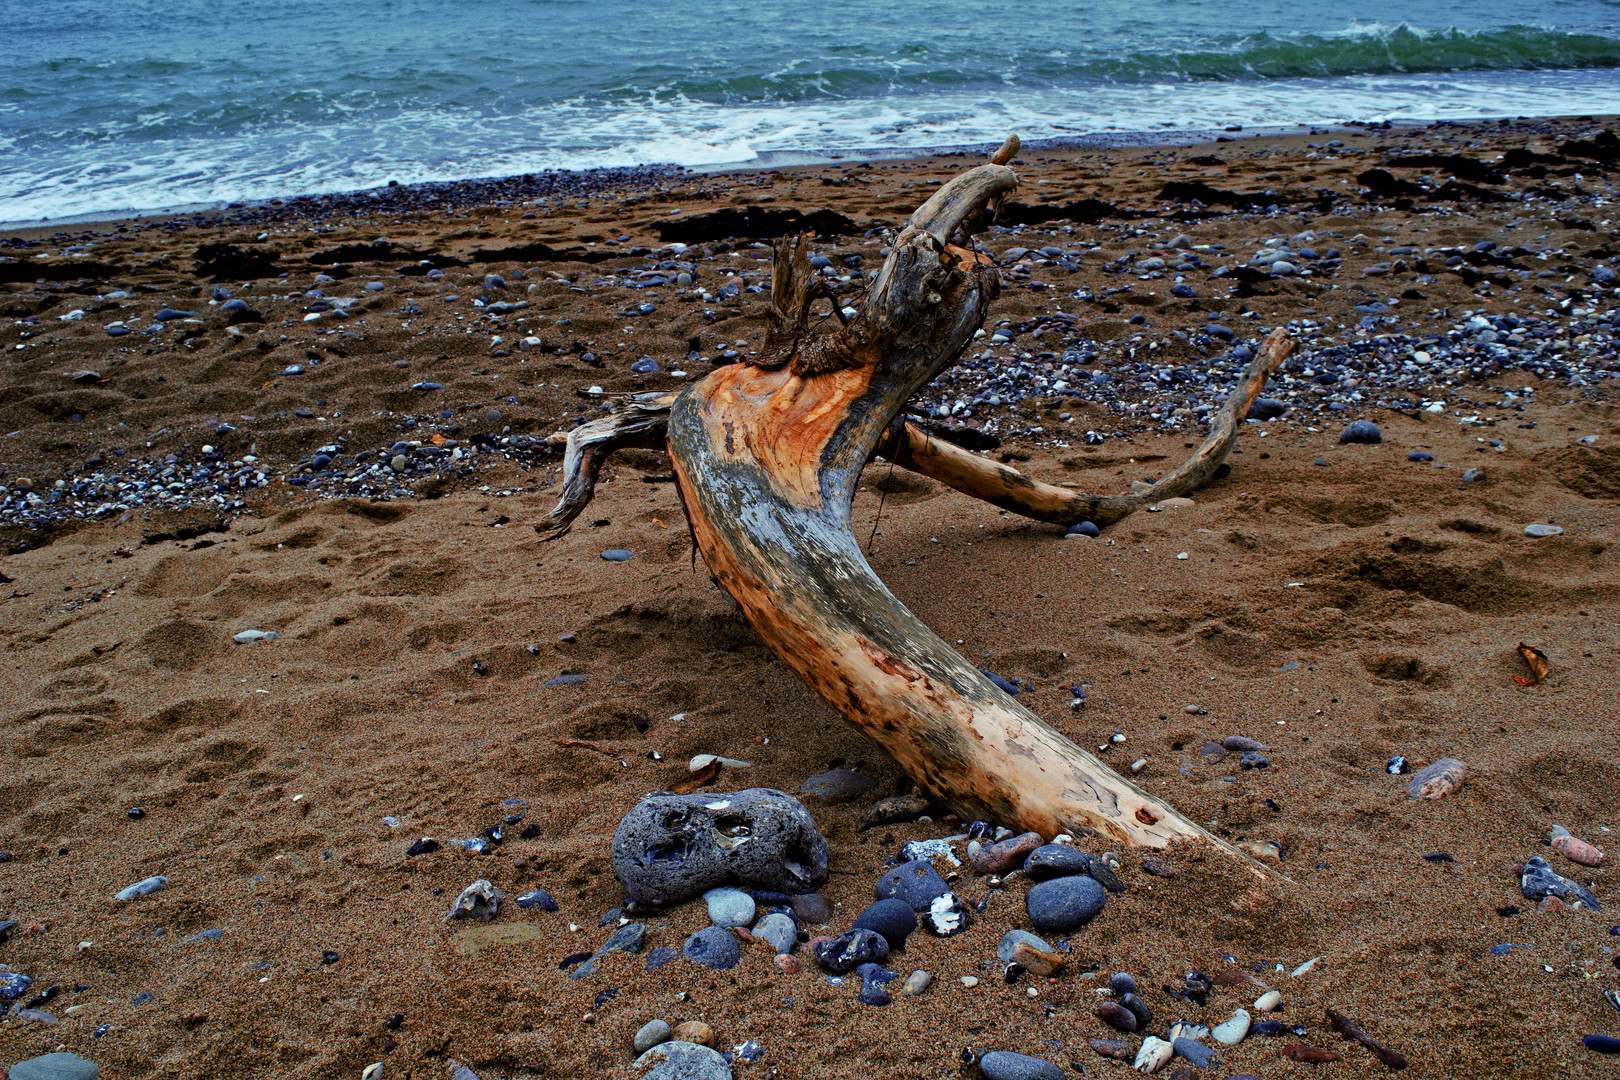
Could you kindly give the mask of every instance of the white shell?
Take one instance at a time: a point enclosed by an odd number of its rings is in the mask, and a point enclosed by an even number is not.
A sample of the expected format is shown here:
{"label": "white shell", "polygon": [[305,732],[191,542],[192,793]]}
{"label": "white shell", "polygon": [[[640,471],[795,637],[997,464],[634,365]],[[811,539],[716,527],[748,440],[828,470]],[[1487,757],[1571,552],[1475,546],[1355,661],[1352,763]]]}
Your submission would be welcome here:
{"label": "white shell", "polygon": [[361,1075],[361,1080],[380,1080],[383,1074],[383,1062],[374,1062],[367,1066],[363,1071]]}
{"label": "white shell", "polygon": [[1279,991],[1272,990],[1264,993],[1253,1003],[1256,1011],[1264,1013],[1269,1013],[1274,1011],[1282,1005],[1282,996]]}
{"label": "white shell", "polygon": [[1164,1040],[1152,1035],[1146,1037],[1133,1062],[1133,1067],[1136,1071],[1150,1074],[1155,1072],[1170,1061],[1174,1053],[1172,1045]]}
{"label": "white shell", "polygon": [[1211,1033],[1214,1039],[1224,1045],[1235,1046],[1246,1036],[1251,1024],[1250,1014],[1242,1008],[1236,1010],[1230,1019],[1216,1026]]}

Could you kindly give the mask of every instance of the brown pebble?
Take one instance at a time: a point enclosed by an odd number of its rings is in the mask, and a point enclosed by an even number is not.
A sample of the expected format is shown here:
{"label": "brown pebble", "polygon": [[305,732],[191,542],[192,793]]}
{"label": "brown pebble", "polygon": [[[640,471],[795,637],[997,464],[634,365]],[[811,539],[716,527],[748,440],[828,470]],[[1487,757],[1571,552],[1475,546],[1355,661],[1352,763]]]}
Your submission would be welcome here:
{"label": "brown pebble", "polygon": [[1592,867],[1600,865],[1606,856],[1603,851],[1588,843],[1571,836],[1561,836],[1552,842],[1552,846],[1566,857],[1575,862]]}
{"label": "brown pebble", "polygon": [[1141,863],[1141,868],[1143,872],[1156,877],[1169,878],[1174,876],[1174,868],[1166,861],[1158,857],[1150,856],[1144,858]]}
{"label": "brown pebble", "polygon": [[1233,735],[1224,738],[1221,743],[1222,747],[1227,751],[1244,753],[1249,752],[1264,752],[1270,749],[1268,745],[1246,737]]}
{"label": "brown pebble", "polygon": [[1567,906],[1559,897],[1548,895],[1541,900],[1537,906],[1540,913],[1551,913],[1563,910]]}
{"label": "brown pebble", "polygon": [[1061,954],[1037,949],[1025,942],[1020,942],[1013,948],[1011,962],[1020,965],[1028,971],[1038,976],[1049,976],[1061,971],[1065,964],[1065,959]]}
{"label": "brown pebble", "polygon": [[741,941],[745,943],[754,943],[757,939],[748,929],[741,927],[733,927],[734,932]]}
{"label": "brown pebble", "polygon": [[1116,1001],[1104,1001],[1097,1006],[1096,1013],[1097,1017],[1118,1030],[1129,1032],[1137,1031],[1138,1023],[1135,1014]]}
{"label": "brown pebble", "polygon": [[1213,980],[1215,986],[1251,986],[1269,990],[1266,984],[1249,972],[1234,968],[1229,968],[1218,974]]}
{"label": "brown pebble", "polygon": [[797,973],[801,970],[801,966],[798,960],[790,955],[778,955],[775,959],[776,964],[783,973],[788,974],[793,974]]}
{"label": "brown pebble", "polygon": [[1043,844],[1044,840],[1038,833],[1028,832],[985,847],[973,859],[974,872],[980,875],[1004,873],[1023,864],[1028,855]]}
{"label": "brown pebble", "polygon": [[712,1047],[714,1038],[713,1029],[705,1022],[694,1020],[690,1020],[677,1025],[674,1030],[674,1039]]}
{"label": "brown pebble", "polygon": [[1125,1040],[1090,1039],[1090,1045],[1099,1055],[1112,1059],[1129,1062],[1134,1060],[1135,1052]]}
{"label": "brown pebble", "polygon": [[1267,840],[1251,840],[1242,842],[1238,845],[1240,849],[1260,860],[1276,862],[1280,862],[1282,858],[1282,852],[1281,845],[1275,841]]}
{"label": "brown pebble", "polygon": [[1312,1047],[1297,1043],[1283,1047],[1282,1055],[1296,1061],[1317,1064],[1332,1062],[1342,1060],[1340,1055],[1335,1051]]}
{"label": "brown pebble", "polygon": [[1466,778],[1466,766],[1459,760],[1452,758],[1442,758],[1422,769],[1413,776],[1406,789],[1411,798],[1419,800],[1439,799],[1459,789]]}

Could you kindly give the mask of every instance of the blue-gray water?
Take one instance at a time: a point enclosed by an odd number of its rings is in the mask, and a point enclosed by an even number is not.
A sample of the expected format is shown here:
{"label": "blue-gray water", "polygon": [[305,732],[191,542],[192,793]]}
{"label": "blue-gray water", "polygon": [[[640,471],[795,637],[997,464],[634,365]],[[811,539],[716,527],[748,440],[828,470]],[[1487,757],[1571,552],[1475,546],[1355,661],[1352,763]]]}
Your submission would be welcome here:
{"label": "blue-gray water", "polygon": [[273,0],[252,4],[215,0],[0,0],[0,223],[365,188],[394,180],[409,182],[636,163],[741,164],[769,151],[920,147],[997,141],[1010,129],[1028,138],[1305,122],[1620,112],[1620,4],[1613,0],[1300,3],[1296,0],[1026,0],[1017,4],[976,0],[445,0]]}

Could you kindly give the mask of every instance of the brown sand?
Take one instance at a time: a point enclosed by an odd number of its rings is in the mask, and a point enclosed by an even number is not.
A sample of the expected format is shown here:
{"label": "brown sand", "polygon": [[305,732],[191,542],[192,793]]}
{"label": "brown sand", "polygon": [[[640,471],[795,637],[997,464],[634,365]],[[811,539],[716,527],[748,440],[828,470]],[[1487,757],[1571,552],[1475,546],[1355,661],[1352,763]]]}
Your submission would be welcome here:
{"label": "brown sand", "polygon": [[[964,1047],[1019,1050],[1105,1076],[1123,1068],[1092,1053],[1096,979],[1001,981],[994,942],[1024,920],[1020,887],[960,886],[989,909],[965,937],[913,940],[890,967],[937,976],[927,995],[871,1009],[812,969],[784,976],[759,945],[731,972],[617,957],[572,983],[557,962],[606,938],[597,917],[623,902],[607,856],[613,828],[641,794],[676,783],[697,752],[751,760],[712,786],[789,789],[840,760],[901,791],[902,774],[773,659],[692,557],[680,507],[657,454],[618,462],[572,535],[539,547],[529,526],[551,504],[555,468],[505,464],[396,502],[340,501],[275,484],[213,541],[141,542],[177,516],[153,512],[58,530],[1,561],[5,767],[0,772],[0,916],[21,921],[0,961],[62,991],[46,1008],[61,1024],[0,1021],[0,1064],[65,1047],[100,1063],[105,1077],[353,1077],[379,1059],[387,1077],[444,1078],[458,1061],[486,1079],[622,1075],[633,1031],[651,1017],[706,1020],[724,1048],[757,1039],[768,1053],[739,1077],[954,1077]],[[1035,683],[1025,703],[1084,746],[1127,735],[1106,757],[1120,769],[1145,756],[1144,785],[1225,836],[1280,841],[1292,886],[1265,897],[1218,855],[1173,852],[1173,878],[1148,877],[1127,851],[1124,892],[1072,944],[1096,969],[1134,971],[1159,1016],[1222,1020],[1259,991],[1213,990],[1207,1015],[1163,995],[1189,971],[1260,965],[1311,1043],[1345,1055],[1326,1067],[1287,1061],[1282,1041],[1251,1037],[1206,1075],[1379,1077],[1384,1066],[1326,1028],[1333,1007],[1409,1058],[1412,1076],[1612,1075],[1579,1037],[1620,1027],[1600,991],[1616,986],[1614,911],[1540,913],[1519,895],[1513,865],[1536,853],[1612,902],[1611,868],[1578,868],[1540,842],[1554,823],[1612,849],[1620,816],[1616,658],[1618,419],[1610,396],[1549,381],[1522,413],[1487,432],[1445,417],[1372,410],[1383,446],[1338,446],[1336,426],[1277,423],[1244,430],[1233,476],[1200,492],[1195,506],[1134,515],[1096,541],[1072,541],[910,475],[870,471],[853,515],[864,536],[888,487],[871,562],[904,603],[981,666]],[[552,353],[492,357],[487,335],[401,328],[391,313],[421,278],[391,288],[342,355],[301,380],[276,377],[304,348],[257,352],[214,327],[190,345],[158,348],[53,317],[86,299],[12,284],[12,305],[37,304],[48,346],[8,354],[0,386],[6,476],[53,480],[113,444],[159,454],[208,441],[202,421],[231,419],[281,471],[341,429],[366,448],[398,438],[387,410],[423,410],[410,382],[445,381],[444,407],[501,405],[513,430],[544,434],[574,412],[576,388],[669,384],[627,374],[636,355],[679,361],[687,342],[758,337],[761,298],[717,329],[677,306],[622,335],[624,293],[537,292],[537,332],[596,340],[604,368]],[[748,196],[894,223],[960,158],[860,169],[700,178],[526,221],[513,208],[273,226],[297,288],[315,272],[298,254],[378,236],[446,253],[541,239],[556,246],[626,233],[642,244],[672,206],[696,213]],[[1315,167],[1296,138],[1181,150],[1054,153],[1022,166],[1029,188],[1145,206],[1164,179],[1189,176],[1240,189],[1334,184],[1372,161]],[[1392,211],[1351,220],[1216,218],[1192,226],[1202,241],[1319,228],[1431,228],[1462,241],[1550,227],[1518,207],[1464,205],[1427,219]],[[945,833],[928,822],[857,833],[861,803],[812,809],[832,847],[834,921],[847,926],[898,843]],[[139,310],[206,303],[188,262],[198,242],[252,240],[256,225],[135,232],[119,281],[154,287]],[[1030,440],[1028,472],[1116,491],[1136,464],[1179,460],[1190,441],[1146,432],[1082,454]],[[538,840],[508,839],[494,855],[403,853],[417,836],[467,837],[500,820],[503,798],[525,798]],[[443,921],[455,892],[480,876],[509,894],[547,887],[562,913],[506,907],[487,928]],[[1466,786],[1439,802],[1413,803],[1382,766],[1393,755],[1467,762]],[[1236,732],[1271,744],[1267,771],[1197,764],[1203,741]],[[675,945],[707,921],[699,903],[652,917],[652,946]],[[1250,303],[1268,325],[1308,302],[1298,283]],[[1552,674],[1542,686],[1518,687],[1520,640],[1545,650]],[[1501,305],[1445,278],[1425,307]],[[1530,140],[1491,129],[1432,136],[1496,149]],[[1320,316],[1353,318],[1351,288],[1309,301]],[[126,904],[113,891],[161,872],[168,889]],[[1209,151],[1239,159],[1230,169],[1166,163]],[[280,641],[236,646],[231,635],[249,627],[278,630]],[[110,383],[80,390],[62,372],[97,368]],[[1068,684],[1092,682],[1089,707],[1072,712]],[[1011,289],[993,319],[1038,303]],[[1530,540],[1530,521],[1558,522],[1564,536]],[[588,672],[584,686],[543,689],[542,679]],[[1407,463],[1411,449],[1427,449],[1451,471]],[[1464,487],[1457,473],[1477,463],[1492,480]],[[1096,260],[1074,280],[1104,288]]]}

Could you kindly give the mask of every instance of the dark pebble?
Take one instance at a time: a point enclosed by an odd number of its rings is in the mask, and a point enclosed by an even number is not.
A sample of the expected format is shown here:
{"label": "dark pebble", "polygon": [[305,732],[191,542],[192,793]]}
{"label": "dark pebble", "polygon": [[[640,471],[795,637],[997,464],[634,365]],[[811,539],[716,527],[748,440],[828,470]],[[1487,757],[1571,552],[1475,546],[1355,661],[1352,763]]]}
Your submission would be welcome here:
{"label": "dark pebble", "polygon": [[1340,444],[1377,444],[1382,442],[1381,430],[1373,423],[1363,420],[1356,420],[1341,431]]}
{"label": "dark pebble", "polygon": [[1138,1022],[1135,1014],[1118,1002],[1112,1001],[1105,1001],[1097,1005],[1096,1014],[1101,1020],[1120,1031],[1133,1032],[1137,1030]]}
{"label": "dark pebble", "polygon": [[887,940],[875,931],[864,929],[852,929],[831,940],[816,944],[813,951],[818,962],[826,969],[836,974],[846,973],[864,963],[882,961],[888,956],[889,950]]}
{"label": "dark pebble", "polygon": [[159,310],[154,317],[157,322],[164,322],[184,318],[198,318],[197,312],[164,307]]}
{"label": "dark pebble", "polygon": [[1063,1080],[1065,1074],[1058,1066],[1046,1060],[1008,1051],[992,1051],[983,1055],[979,1063],[979,1069],[985,1080]]}
{"label": "dark pebble", "polygon": [[827,922],[831,915],[831,907],[828,901],[817,893],[794,895],[789,902],[796,920],[800,926],[820,925]]}
{"label": "dark pebble", "polygon": [[1433,461],[1433,455],[1422,451],[1415,451],[1407,454],[1407,460],[1414,462],[1429,462]]}
{"label": "dark pebble", "polygon": [[1193,298],[1197,296],[1196,292],[1191,286],[1184,283],[1177,283],[1171,287],[1170,291],[1172,295],[1180,298]]}
{"label": "dark pebble", "polygon": [[1583,1039],[1583,1044],[1588,1048],[1596,1052],[1606,1054],[1620,1054],[1620,1038],[1603,1034],[1590,1034]]}
{"label": "dark pebble", "polygon": [[1172,1045],[1176,1054],[1184,1058],[1200,1069],[1207,1068],[1219,1064],[1219,1058],[1213,1050],[1191,1039],[1183,1037],[1175,1039]]}
{"label": "dark pebble", "polygon": [[526,909],[538,906],[542,911],[555,912],[559,911],[559,906],[553,897],[546,890],[536,889],[519,897],[515,901],[520,908]]}
{"label": "dark pebble", "polygon": [[801,786],[801,792],[815,797],[825,804],[836,804],[851,801],[868,794],[876,788],[876,781],[861,773],[847,769],[833,769],[806,779]]}
{"label": "dark pebble", "polygon": [[1262,769],[1270,767],[1269,759],[1257,752],[1243,753],[1239,764],[1243,770],[1256,769]]}
{"label": "dark pebble", "polygon": [[896,973],[889,971],[875,963],[864,963],[856,971],[863,983],[859,998],[862,1003],[873,1006],[884,1006],[891,1003],[891,997],[884,987],[898,977]]}
{"label": "dark pebble", "polygon": [[1280,400],[1262,397],[1255,400],[1246,415],[1248,420],[1273,420],[1282,416],[1287,410],[1288,406]]}
{"label": "dark pebble", "polygon": [[1025,861],[1023,869],[1035,882],[1059,877],[1086,874],[1094,861],[1094,857],[1065,844],[1048,844],[1035,849]]}
{"label": "dark pebble", "polygon": [[892,896],[905,901],[914,912],[927,912],[928,906],[951,889],[929,861],[918,858],[886,872],[878,880],[878,899],[887,900]]}
{"label": "dark pebble", "polygon": [[1026,907],[1033,924],[1040,930],[1059,930],[1068,929],[1085,923],[1102,911],[1107,895],[1102,885],[1089,877],[1065,877],[1039,883],[1032,887],[1026,896]]}
{"label": "dark pebble", "polygon": [[1253,1024],[1250,1029],[1250,1033],[1268,1037],[1283,1037],[1291,1033],[1288,1025],[1276,1020],[1268,1020]]}
{"label": "dark pebble", "polygon": [[853,925],[853,929],[875,931],[885,939],[890,950],[902,949],[909,934],[917,928],[918,922],[915,912],[905,900],[897,898],[881,899],[869,906],[857,917]]}
{"label": "dark pebble", "polygon": [[1152,1026],[1154,1019],[1154,1014],[1144,1001],[1136,994],[1129,991],[1120,995],[1119,1003],[1134,1015],[1139,1030],[1146,1030]]}
{"label": "dark pebble", "polygon": [[699,930],[686,940],[682,952],[686,957],[714,970],[726,970],[736,966],[740,959],[740,946],[737,937],[726,930],[711,926]]}
{"label": "dark pebble", "polygon": [[424,837],[411,844],[405,855],[412,857],[441,850],[439,842],[429,837]]}
{"label": "dark pebble", "polygon": [[1094,538],[1100,535],[1100,528],[1094,523],[1088,520],[1082,521],[1068,528],[1067,533],[1074,535],[1080,535]]}
{"label": "dark pebble", "polygon": [[1110,988],[1120,994],[1136,992],[1137,983],[1133,976],[1127,973],[1121,972],[1113,975],[1109,981]]}

